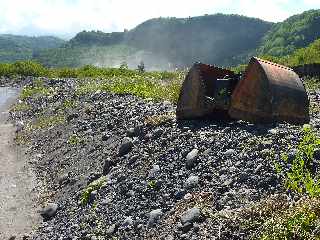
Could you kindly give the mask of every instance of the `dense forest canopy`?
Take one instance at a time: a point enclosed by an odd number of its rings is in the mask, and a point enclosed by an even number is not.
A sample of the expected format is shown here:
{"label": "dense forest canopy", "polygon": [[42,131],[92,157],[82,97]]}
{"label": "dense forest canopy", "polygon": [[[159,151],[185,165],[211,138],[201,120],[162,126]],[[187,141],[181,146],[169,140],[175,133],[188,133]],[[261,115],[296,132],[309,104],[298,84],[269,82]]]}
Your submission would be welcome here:
{"label": "dense forest canopy", "polygon": [[320,38],[319,38],[308,46],[304,48],[301,48],[296,50],[291,54],[286,56],[280,57],[268,55],[263,55],[260,57],[274,62],[275,62],[291,67],[297,66],[305,64],[320,63]]}
{"label": "dense forest canopy", "polygon": [[261,45],[258,50],[258,53],[263,54],[275,56],[283,56],[287,55],[291,53],[295,50],[299,48],[305,47],[320,37],[320,10],[310,10],[298,15],[295,15],[282,22],[273,25],[271,29],[265,36]]}

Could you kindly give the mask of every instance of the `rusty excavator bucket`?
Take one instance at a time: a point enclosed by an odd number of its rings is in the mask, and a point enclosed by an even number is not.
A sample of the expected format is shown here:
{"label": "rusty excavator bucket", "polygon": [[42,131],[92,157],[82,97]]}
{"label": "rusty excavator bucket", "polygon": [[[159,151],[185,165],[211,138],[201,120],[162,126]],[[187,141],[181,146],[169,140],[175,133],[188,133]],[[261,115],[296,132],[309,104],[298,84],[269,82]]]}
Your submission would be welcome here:
{"label": "rusty excavator bucket", "polygon": [[292,69],[267,61],[253,57],[250,61],[248,66],[240,81],[238,76],[231,71],[204,64],[196,63],[190,70],[183,84],[177,106],[177,119],[193,119],[201,117],[209,117],[213,119],[223,119],[227,117],[252,122],[268,123],[272,122],[283,121],[296,124],[301,124],[309,122],[309,102],[307,94],[303,84],[299,77]]}
{"label": "rusty excavator bucket", "polygon": [[218,119],[228,117],[228,112],[231,94],[236,84],[237,80],[236,75],[232,71],[200,63],[195,63],[188,73],[182,86],[176,110],[177,119],[191,119],[207,117]]}

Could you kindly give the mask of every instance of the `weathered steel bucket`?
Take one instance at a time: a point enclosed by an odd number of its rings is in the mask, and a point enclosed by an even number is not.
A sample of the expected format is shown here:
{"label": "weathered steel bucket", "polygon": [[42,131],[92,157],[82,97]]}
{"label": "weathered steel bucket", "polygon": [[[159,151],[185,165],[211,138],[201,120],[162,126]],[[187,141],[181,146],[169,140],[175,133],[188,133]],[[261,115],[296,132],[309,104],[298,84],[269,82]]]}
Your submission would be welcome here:
{"label": "weathered steel bucket", "polygon": [[234,90],[231,97],[231,106],[230,104],[229,114],[232,118],[246,120],[252,122],[266,122],[285,121],[291,123],[304,123],[309,122],[309,102],[307,94],[303,84],[299,77],[292,69],[267,61],[253,57],[250,62],[243,77]]}
{"label": "weathered steel bucket", "polygon": [[232,71],[200,63],[195,63],[188,73],[182,86],[177,106],[176,114],[178,119],[192,119],[204,117],[209,117],[215,119],[222,119],[228,117],[228,112],[231,94],[237,83],[237,77]]}
{"label": "weathered steel bucket", "polygon": [[229,118],[245,120],[252,122],[270,122],[283,121],[299,124],[309,122],[309,102],[307,94],[303,84],[299,77],[292,69],[267,61],[253,57],[250,61],[245,73],[239,82],[238,76],[229,70],[219,68],[209,65],[198,63],[194,64],[190,70],[182,86],[177,106],[176,114],[178,119],[191,119],[207,117],[214,119],[222,119]]}

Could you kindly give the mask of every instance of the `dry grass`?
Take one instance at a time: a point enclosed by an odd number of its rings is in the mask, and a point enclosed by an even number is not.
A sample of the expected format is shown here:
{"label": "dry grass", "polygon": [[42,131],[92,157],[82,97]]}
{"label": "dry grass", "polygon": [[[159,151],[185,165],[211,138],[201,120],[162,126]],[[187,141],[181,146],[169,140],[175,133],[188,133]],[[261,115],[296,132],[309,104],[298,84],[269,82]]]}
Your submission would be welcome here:
{"label": "dry grass", "polygon": [[170,112],[165,114],[159,115],[147,116],[144,121],[144,122],[146,125],[157,126],[161,125],[167,122],[175,119],[176,117],[176,116],[174,112]]}

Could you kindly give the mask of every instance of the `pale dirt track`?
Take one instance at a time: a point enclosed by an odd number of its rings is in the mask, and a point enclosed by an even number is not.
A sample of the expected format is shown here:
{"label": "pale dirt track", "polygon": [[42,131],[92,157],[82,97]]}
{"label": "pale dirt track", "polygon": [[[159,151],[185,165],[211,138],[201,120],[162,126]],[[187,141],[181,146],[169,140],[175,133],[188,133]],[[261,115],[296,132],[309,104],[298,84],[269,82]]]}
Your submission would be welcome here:
{"label": "pale dirt track", "polygon": [[15,235],[17,239],[22,239],[23,235],[31,231],[33,226],[39,221],[34,199],[35,195],[33,192],[35,181],[34,177],[27,163],[23,152],[14,142],[16,127],[7,121],[8,113],[9,108],[16,99],[18,94],[18,90],[13,90],[0,88],[0,240],[6,240]]}

